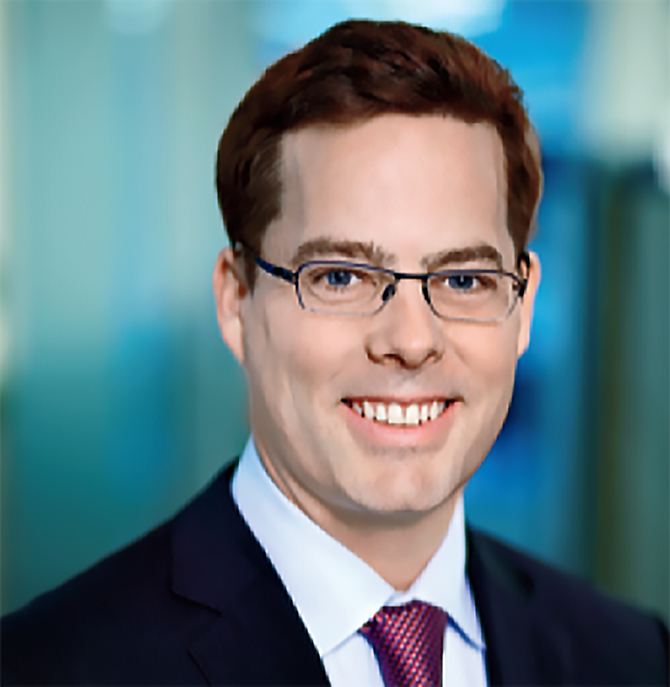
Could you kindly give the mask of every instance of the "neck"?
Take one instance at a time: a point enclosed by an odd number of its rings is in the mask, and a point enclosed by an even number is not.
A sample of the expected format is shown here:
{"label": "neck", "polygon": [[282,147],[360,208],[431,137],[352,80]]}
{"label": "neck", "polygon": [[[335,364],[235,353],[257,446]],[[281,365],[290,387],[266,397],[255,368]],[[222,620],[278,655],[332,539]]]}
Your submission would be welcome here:
{"label": "neck", "polygon": [[417,579],[443,542],[452,519],[456,503],[461,494],[460,490],[449,501],[426,513],[408,515],[384,514],[373,517],[329,512],[325,509],[313,509],[308,515],[333,537],[364,561],[397,591],[406,591]]}

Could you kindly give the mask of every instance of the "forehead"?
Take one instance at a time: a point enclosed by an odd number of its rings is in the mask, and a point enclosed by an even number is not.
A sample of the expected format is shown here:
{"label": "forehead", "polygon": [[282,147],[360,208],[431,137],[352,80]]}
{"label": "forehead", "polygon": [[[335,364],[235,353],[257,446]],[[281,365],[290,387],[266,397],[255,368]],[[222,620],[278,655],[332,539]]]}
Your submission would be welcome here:
{"label": "forehead", "polygon": [[385,115],[355,126],[337,127],[312,127],[287,135],[282,142],[281,176],[282,182],[281,215],[268,229],[264,246],[275,258],[290,259],[303,243],[321,239],[369,242],[393,258],[415,261],[428,253],[485,243],[494,245],[504,255],[514,250],[506,226],[505,177],[502,143],[495,129],[487,124],[469,124],[444,116],[425,116]]}

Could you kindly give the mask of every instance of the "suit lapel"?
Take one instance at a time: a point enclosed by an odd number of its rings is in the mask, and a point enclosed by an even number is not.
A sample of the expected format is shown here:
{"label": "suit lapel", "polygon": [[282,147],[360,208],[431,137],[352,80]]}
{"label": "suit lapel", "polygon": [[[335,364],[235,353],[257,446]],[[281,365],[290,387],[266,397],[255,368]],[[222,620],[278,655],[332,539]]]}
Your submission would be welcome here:
{"label": "suit lapel", "polygon": [[211,621],[195,632],[189,651],[210,684],[259,685],[328,685],[327,677],[317,652],[290,598],[271,564],[239,514],[230,494],[230,482],[235,466],[231,466],[175,520],[172,539],[172,584],[174,593],[213,610]]}
{"label": "suit lapel", "polygon": [[468,550],[468,575],[479,615],[486,646],[486,661],[489,683],[493,687],[499,685],[550,685],[571,684],[571,652],[569,638],[551,624],[551,618],[541,616],[537,607],[534,582],[529,575],[510,564],[500,553],[500,545],[480,533],[473,532],[468,528],[467,534]]}
{"label": "suit lapel", "polygon": [[[317,652],[297,612],[274,569],[238,512],[230,493],[233,465],[179,515],[172,524],[172,586],[174,593],[212,611],[206,622],[198,621],[189,650],[209,684],[260,685],[328,685],[327,677]],[[468,558],[467,569],[487,648],[486,661],[490,685],[570,684],[571,651],[569,638],[553,626],[550,618],[542,617],[537,603],[533,579],[501,555],[502,547],[486,536],[467,529]]]}

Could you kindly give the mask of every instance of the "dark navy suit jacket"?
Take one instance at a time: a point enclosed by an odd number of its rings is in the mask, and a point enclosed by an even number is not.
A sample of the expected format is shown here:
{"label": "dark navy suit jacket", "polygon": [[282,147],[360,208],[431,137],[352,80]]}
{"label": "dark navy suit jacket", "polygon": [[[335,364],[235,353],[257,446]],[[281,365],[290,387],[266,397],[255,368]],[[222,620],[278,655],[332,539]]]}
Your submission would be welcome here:
{"label": "dark navy suit jacket", "polygon": [[[2,621],[2,684],[85,685],[328,685],[327,677],[312,642],[278,576],[238,512],[230,494],[231,466],[173,519],[53,591],[46,593]],[[468,558],[467,569],[487,646],[486,661],[490,685],[655,685],[668,683],[668,631],[662,622],[599,594],[584,583],[560,573],[505,546],[482,533],[467,530]]]}

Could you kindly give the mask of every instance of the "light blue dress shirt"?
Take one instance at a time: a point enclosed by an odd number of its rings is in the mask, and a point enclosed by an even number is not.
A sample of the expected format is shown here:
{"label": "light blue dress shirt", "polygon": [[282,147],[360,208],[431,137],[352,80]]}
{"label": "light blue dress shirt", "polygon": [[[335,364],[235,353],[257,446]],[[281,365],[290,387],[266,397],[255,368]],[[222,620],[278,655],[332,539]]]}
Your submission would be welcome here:
{"label": "light blue dress shirt", "polygon": [[263,467],[251,437],[247,444],[232,483],[233,497],[243,517],[268,556],[289,594],[321,658],[332,687],[383,687],[383,682],[375,656],[369,643],[356,631],[384,605],[399,605],[416,598],[440,607],[450,616],[445,632],[443,660],[443,686],[486,687],[485,650],[479,622],[465,571],[466,548],[463,503],[461,498],[456,506],[449,529],[440,547],[414,584],[405,592],[397,592],[363,561],[314,523],[278,489]]}

